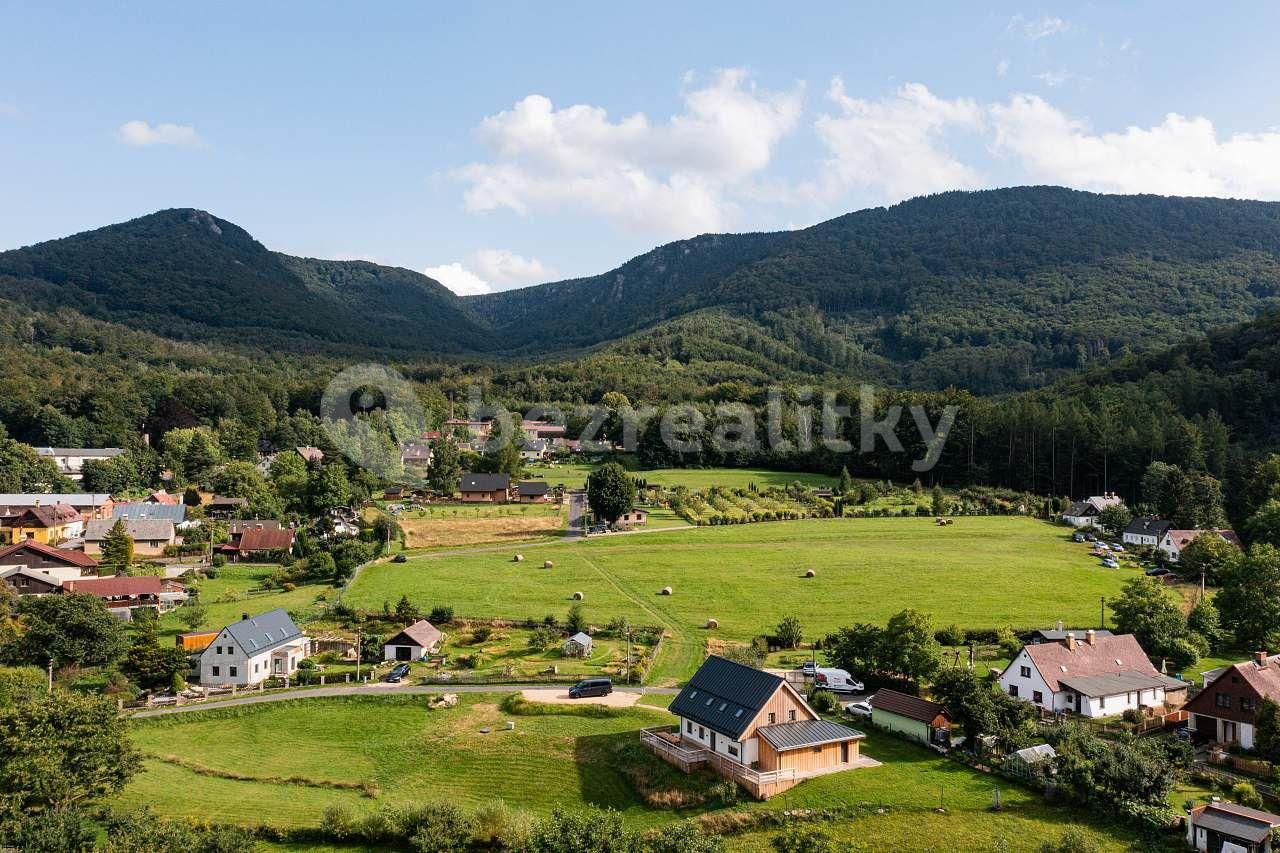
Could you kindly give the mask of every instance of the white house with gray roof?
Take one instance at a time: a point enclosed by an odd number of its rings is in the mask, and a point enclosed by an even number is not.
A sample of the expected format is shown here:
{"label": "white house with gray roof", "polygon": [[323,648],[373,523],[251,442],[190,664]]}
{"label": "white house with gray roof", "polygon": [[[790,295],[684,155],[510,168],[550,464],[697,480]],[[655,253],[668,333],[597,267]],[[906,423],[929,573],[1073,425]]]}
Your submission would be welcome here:
{"label": "white house with gray roof", "polygon": [[285,610],[278,608],[256,616],[244,615],[240,621],[224,627],[213,641],[201,654],[199,670],[201,684],[208,686],[253,686],[268,678],[283,678],[295,675],[301,661],[310,654],[311,639],[304,635]]}

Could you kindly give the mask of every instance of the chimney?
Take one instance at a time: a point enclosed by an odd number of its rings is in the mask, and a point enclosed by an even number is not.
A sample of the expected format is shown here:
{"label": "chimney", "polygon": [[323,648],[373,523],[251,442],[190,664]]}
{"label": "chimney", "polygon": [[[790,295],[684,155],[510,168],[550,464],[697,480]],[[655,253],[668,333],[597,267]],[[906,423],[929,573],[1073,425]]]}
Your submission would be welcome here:
{"label": "chimney", "polygon": [[1085,636],[1086,638],[1086,643],[1091,646],[1095,646],[1096,633],[1094,629],[1088,629]]}
{"label": "chimney", "polygon": [[1056,627],[1058,631],[1064,630],[1064,622],[1061,620],[1057,620]]}
{"label": "chimney", "polygon": [[1074,632],[1068,632],[1066,635],[1065,642],[1066,648],[1070,651],[1074,651],[1076,647],[1076,640]]}
{"label": "chimney", "polygon": [[250,614],[246,613],[242,613],[241,616],[241,621],[248,621],[250,617]]}
{"label": "chimney", "polygon": [[1254,652],[1255,661],[1256,665],[1261,668],[1266,666],[1267,662],[1268,653],[1263,650]]}
{"label": "chimney", "polygon": [[34,500],[33,504],[34,508],[39,508],[41,505],[40,499],[38,498]]}

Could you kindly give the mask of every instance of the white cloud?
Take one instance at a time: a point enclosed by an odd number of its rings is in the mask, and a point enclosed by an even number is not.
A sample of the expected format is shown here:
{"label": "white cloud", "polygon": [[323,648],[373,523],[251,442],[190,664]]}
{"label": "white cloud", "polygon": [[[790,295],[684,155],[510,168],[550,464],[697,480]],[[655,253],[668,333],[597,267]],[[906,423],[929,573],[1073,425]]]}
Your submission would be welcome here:
{"label": "white cloud", "polygon": [[424,269],[423,274],[434,279],[458,295],[462,296],[480,294],[493,291],[486,281],[457,262],[451,263]]}
{"label": "white cloud", "polygon": [[724,228],[733,209],[735,193],[771,164],[777,142],[794,128],[801,114],[801,88],[783,95],[758,91],[745,71],[734,69],[718,72],[707,86],[684,92],[684,111],[663,123],[654,123],[639,113],[613,121],[603,107],[575,105],[557,109],[547,97],[529,94],[511,109],[483,119],[477,135],[493,154],[489,162],[468,164],[454,173],[468,185],[464,196],[467,209],[478,212],[504,208],[523,214],[546,210],[568,209],[604,217],[623,229],[667,236],[683,236]]}
{"label": "white cloud", "polygon": [[126,145],[137,147],[146,147],[158,145],[166,145],[182,147],[202,147],[204,143],[193,126],[168,123],[151,124],[140,120],[133,120],[120,125],[117,134],[118,141]]}
{"label": "white cloud", "polygon": [[827,96],[839,109],[839,115],[820,115],[814,127],[830,153],[823,166],[825,194],[829,196],[851,188],[873,189],[889,201],[941,190],[978,187],[984,184],[978,173],[947,150],[944,137],[950,130],[980,130],[984,113],[977,102],[964,98],[949,100],[936,97],[923,84],[909,83],[877,101],[849,98],[839,77],[831,85]]}
{"label": "white cloud", "polygon": [[1001,58],[996,65],[995,70],[997,77],[1004,78],[1007,74],[1010,68],[1011,64],[1007,58]]}
{"label": "white cloud", "polygon": [[528,258],[504,249],[482,249],[476,251],[473,256],[474,264],[480,276],[494,285],[505,286],[545,282],[554,277],[556,273],[537,258]]}
{"label": "white cloud", "polygon": [[1160,124],[1147,128],[1131,126],[1120,132],[1093,133],[1085,122],[1070,117],[1041,98],[1031,95],[1016,95],[1007,102],[990,107],[995,134],[992,149],[999,155],[1015,159],[1031,179],[1106,192],[1225,196],[1280,199],[1280,131],[1236,133],[1220,138],[1210,119],[1169,113]]}
{"label": "white cloud", "polygon": [[1013,17],[1006,28],[1008,32],[1015,32],[1029,40],[1036,41],[1054,35],[1066,32],[1071,29],[1071,23],[1061,18],[1047,15],[1036,19],[1029,19],[1019,14]]}

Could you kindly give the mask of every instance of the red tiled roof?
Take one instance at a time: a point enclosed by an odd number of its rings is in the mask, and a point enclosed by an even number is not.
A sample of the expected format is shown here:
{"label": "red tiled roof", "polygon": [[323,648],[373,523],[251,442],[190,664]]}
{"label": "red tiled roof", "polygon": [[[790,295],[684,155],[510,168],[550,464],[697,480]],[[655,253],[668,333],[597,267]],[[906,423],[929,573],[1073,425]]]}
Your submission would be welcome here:
{"label": "red tiled roof", "polygon": [[167,493],[164,489],[150,494],[146,500],[155,503],[163,505],[177,505],[179,502],[179,496]]}
{"label": "red tiled roof", "polygon": [[61,504],[55,504],[46,506],[30,507],[14,521],[15,526],[28,524],[33,521],[42,527],[49,528],[66,525],[82,519],[79,511],[69,505]]}
{"label": "red tiled roof", "polygon": [[1159,675],[1132,633],[1113,636],[1096,636],[1093,645],[1088,644],[1083,637],[1077,637],[1074,650],[1068,649],[1065,643],[1051,642],[1025,646],[1025,650],[1051,691],[1060,691],[1059,679],[1093,676],[1135,671],[1150,675]]}
{"label": "red tiled roof", "polygon": [[1234,531],[1229,529],[1171,529],[1166,532],[1166,536],[1170,537],[1175,548],[1180,551],[1201,535],[1207,533],[1216,533],[1228,542],[1240,549],[1240,542]]}
{"label": "red tiled roof", "polygon": [[263,529],[249,529],[244,531],[239,543],[240,552],[289,550],[293,546],[295,535],[293,529],[281,528],[265,528]]}
{"label": "red tiled roof", "polygon": [[164,588],[163,579],[157,576],[145,576],[129,577],[118,576],[101,578],[86,578],[64,581],[62,585],[65,591],[69,592],[90,594],[102,598],[110,598],[151,594],[159,594]]}
{"label": "red tiled roof", "polygon": [[443,634],[427,620],[421,620],[403,629],[398,636],[387,643],[394,646],[395,640],[402,636],[407,637],[419,646],[429,649],[443,638]]}
{"label": "red tiled roof", "polygon": [[24,550],[29,550],[52,559],[61,560],[75,566],[83,568],[95,568],[99,565],[96,560],[78,551],[60,549],[32,540],[24,540],[0,549],[0,564],[4,564],[5,559]]}

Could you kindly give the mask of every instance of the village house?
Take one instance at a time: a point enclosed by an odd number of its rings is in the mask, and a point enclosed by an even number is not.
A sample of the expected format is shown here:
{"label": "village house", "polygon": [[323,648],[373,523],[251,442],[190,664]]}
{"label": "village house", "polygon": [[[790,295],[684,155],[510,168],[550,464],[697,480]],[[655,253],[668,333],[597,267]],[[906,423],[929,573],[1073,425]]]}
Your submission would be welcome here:
{"label": "village house", "polygon": [[278,608],[256,616],[243,614],[240,621],[224,627],[200,655],[200,684],[210,686],[253,686],[269,678],[286,678],[295,674],[301,661],[310,654],[310,639],[303,634],[284,609]]}
{"label": "village house", "polygon": [[228,519],[244,511],[248,504],[248,500],[244,497],[215,495],[203,507],[208,518],[224,520]]}
{"label": "village house", "polygon": [[167,492],[164,488],[153,492],[143,499],[143,502],[161,505],[178,505],[182,503],[181,496]]}
{"label": "village house", "polygon": [[293,529],[280,527],[279,522],[273,522],[274,526],[267,526],[269,522],[247,522],[246,526],[239,528],[238,536],[233,538],[233,542],[220,546],[219,551],[237,561],[257,559],[262,560],[276,558],[291,552],[295,543],[296,535]]}
{"label": "village house", "polygon": [[101,448],[97,449],[83,448],[67,448],[37,447],[36,452],[43,457],[53,459],[58,466],[59,472],[72,480],[79,481],[83,478],[83,466],[86,460],[105,460],[114,458],[124,453],[122,448]]}
{"label": "village house", "polygon": [[156,576],[114,576],[89,578],[64,581],[62,587],[65,594],[88,594],[100,598],[106,605],[109,612],[126,621],[131,621],[135,610],[142,608],[152,609],[159,613],[168,612],[187,600],[187,594],[181,584]]}
{"label": "village house", "polygon": [[1240,542],[1233,530],[1225,529],[1191,529],[1187,530],[1175,529],[1167,529],[1156,546],[1169,562],[1177,562],[1183,549],[1200,536],[1205,534],[1216,535],[1225,541],[1240,549]]}
{"label": "village house", "polygon": [[1031,703],[1045,713],[1075,713],[1089,717],[1103,717],[1117,715],[1128,709],[1159,708],[1165,705],[1179,707],[1186,699],[1188,683],[1158,673],[1132,634],[1104,636],[1093,630],[1086,630],[1083,641],[1078,641],[1074,632],[1068,632],[1063,642],[1047,642],[1025,645],[999,677],[1001,688],[1009,695]]}
{"label": "village house", "polygon": [[1151,516],[1140,516],[1134,518],[1122,534],[1122,543],[1127,546],[1155,548],[1171,527],[1171,523]]}
{"label": "village house", "polygon": [[94,520],[86,526],[84,534],[84,552],[92,556],[100,556],[107,535],[117,521],[123,521],[126,534],[133,540],[135,557],[156,557],[163,556],[166,548],[178,544],[174,523],[166,519],[147,518],[134,520],[120,519]]}
{"label": "village house", "polygon": [[547,455],[549,451],[549,442],[545,439],[528,439],[521,444],[520,453],[521,458],[526,462],[536,462],[544,459]]}
{"label": "village house", "polygon": [[404,468],[426,468],[430,463],[432,454],[430,446],[425,443],[405,443],[400,446],[401,462]]}
{"label": "village house", "polygon": [[507,503],[511,480],[509,475],[503,474],[464,473],[461,478],[460,494],[462,502],[493,503]]}
{"label": "village house", "polygon": [[0,544],[11,544],[22,541],[32,541],[48,545],[57,545],[68,540],[77,538],[84,533],[85,523],[80,512],[70,505],[56,503],[42,506],[38,501],[35,505],[15,515],[6,517],[0,527]]}
{"label": "village house", "polygon": [[387,640],[384,646],[384,660],[393,661],[417,661],[437,652],[444,638],[444,634],[427,620],[418,620]]}
{"label": "village house", "polygon": [[1075,527],[1080,527],[1096,525],[1098,518],[1103,510],[1111,506],[1123,506],[1123,500],[1113,493],[1108,492],[1103,495],[1090,497],[1085,500],[1071,503],[1063,513],[1061,517],[1063,521]]}
{"label": "village house", "polygon": [[647,523],[648,511],[637,507],[634,507],[620,515],[615,524],[620,527],[629,528],[643,525]]}
{"label": "village house", "polygon": [[98,562],[82,552],[73,550],[60,549],[32,540],[23,540],[0,549],[0,566],[19,566],[37,570],[67,579],[74,576],[96,574]]}
{"label": "village house", "polygon": [[926,745],[930,744],[949,745],[952,722],[942,704],[890,689],[882,688],[870,698],[873,723]]}
{"label": "village house", "polygon": [[187,524],[187,508],[183,503],[167,504],[140,501],[114,504],[111,517],[129,520],[143,520],[150,519],[167,520],[173,523],[175,527],[179,528]]}
{"label": "village house", "polygon": [[323,462],[324,454],[319,448],[308,446],[294,447],[294,449],[306,464],[319,464]]}
{"label": "village house", "polygon": [[1256,710],[1263,697],[1280,703],[1280,655],[1269,655],[1265,652],[1257,652],[1251,660],[1234,664],[1217,671],[1201,691],[1186,704],[1185,709],[1189,714],[1189,727],[1210,742],[1239,746],[1246,749],[1254,748]]}
{"label": "village house", "polygon": [[521,420],[521,431],[526,435],[532,438],[545,439],[550,441],[565,435],[567,430],[563,425],[539,421]]}
{"label": "village house", "polygon": [[515,498],[517,502],[527,503],[536,502],[546,502],[552,500],[548,484],[544,481],[534,480],[532,481],[521,481],[516,485]]}
{"label": "village house", "polygon": [[0,565],[0,580],[21,597],[61,594],[62,590],[62,579],[49,572],[20,566],[8,566]]}
{"label": "village house", "polygon": [[1280,825],[1280,815],[1227,802],[1211,802],[1192,809],[1188,814],[1186,824],[1186,840],[1189,847],[1202,853],[1272,853],[1272,834]]}
{"label": "village house", "polygon": [[84,521],[111,517],[114,503],[110,495],[103,493],[8,493],[0,495],[0,516],[15,516],[32,507],[63,504],[70,506],[78,511]]}
{"label": "village house", "polygon": [[675,732],[664,729],[642,730],[642,742],[661,757],[686,772],[705,765],[743,786],[754,798],[765,799],[793,787],[805,779],[858,767],[875,766],[876,762],[858,755],[864,733],[822,719],[798,692],[781,677],[713,655],[707,659],[669,706],[678,721]]}

